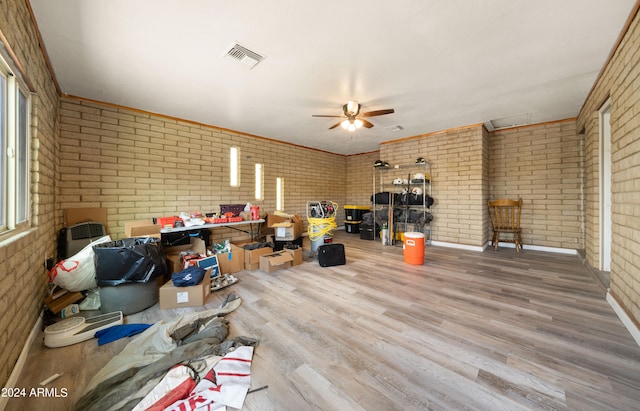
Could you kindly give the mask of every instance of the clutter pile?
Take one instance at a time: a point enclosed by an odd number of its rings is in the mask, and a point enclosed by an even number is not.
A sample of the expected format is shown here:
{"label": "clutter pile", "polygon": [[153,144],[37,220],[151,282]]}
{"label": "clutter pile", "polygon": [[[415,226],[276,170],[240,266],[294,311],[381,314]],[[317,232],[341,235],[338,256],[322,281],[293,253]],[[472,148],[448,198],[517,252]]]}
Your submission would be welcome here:
{"label": "clutter pile", "polygon": [[154,223],[163,228],[194,227],[201,226],[207,224],[218,224],[248,221],[255,221],[260,219],[260,210],[258,206],[255,206],[250,203],[244,204],[220,204],[220,212],[211,212],[203,214],[201,211],[187,212],[182,212],[175,216],[161,217],[154,218]]}
{"label": "clutter pile", "polygon": [[89,382],[76,406],[77,410],[120,409],[145,410],[149,409],[190,410],[200,407],[221,408],[226,406],[241,409],[250,386],[250,371],[253,353],[258,341],[247,337],[228,338],[229,326],[224,316],[240,306],[241,300],[231,294],[220,308],[182,315],[171,321],[161,321],[152,325],[138,335],[116,356],[111,359]]}

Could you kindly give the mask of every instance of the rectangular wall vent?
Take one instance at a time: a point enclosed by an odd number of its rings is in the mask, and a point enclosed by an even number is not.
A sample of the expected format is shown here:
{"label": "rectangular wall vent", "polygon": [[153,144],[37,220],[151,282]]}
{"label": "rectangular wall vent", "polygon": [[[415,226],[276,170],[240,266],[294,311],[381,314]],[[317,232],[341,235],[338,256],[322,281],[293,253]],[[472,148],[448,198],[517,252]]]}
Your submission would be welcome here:
{"label": "rectangular wall vent", "polygon": [[485,123],[485,127],[490,131],[527,125],[531,124],[532,113],[524,113],[526,114],[521,114],[488,121]]}
{"label": "rectangular wall vent", "polygon": [[232,59],[240,62],[247,66],[251,69],[261,62],[265,57],[259,53],[253,51],[249,49],[237,42],[233,42],[223,55],[223,57]]}

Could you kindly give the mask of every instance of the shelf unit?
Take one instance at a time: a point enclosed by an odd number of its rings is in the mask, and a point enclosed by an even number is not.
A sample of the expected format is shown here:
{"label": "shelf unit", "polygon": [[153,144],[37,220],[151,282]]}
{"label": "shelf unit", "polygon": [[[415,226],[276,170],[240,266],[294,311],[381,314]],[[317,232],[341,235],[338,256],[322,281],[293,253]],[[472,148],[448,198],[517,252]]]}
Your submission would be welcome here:
{"label": "shelf unit", "polygon": [[[387,167],[374,167],[373,178],[373,201],[372,210],[374,219],[381,227],[386,220],[388,227],[383,243],[387,245],[403,244],[398,233],[407,232],[422,232],[425,236],[425,244],[431,244],[431,221],[432,217],[430,212],[431,186],[431,164],[427,162],[411,164],[399,165]],[[381,199],[375,194],[389,192],[388,202],[376,202]],[[413,190],[422,191],[422,196],[413,194]],[[417,174],[422,174],[425,178],[420,180],[415,178]]]}

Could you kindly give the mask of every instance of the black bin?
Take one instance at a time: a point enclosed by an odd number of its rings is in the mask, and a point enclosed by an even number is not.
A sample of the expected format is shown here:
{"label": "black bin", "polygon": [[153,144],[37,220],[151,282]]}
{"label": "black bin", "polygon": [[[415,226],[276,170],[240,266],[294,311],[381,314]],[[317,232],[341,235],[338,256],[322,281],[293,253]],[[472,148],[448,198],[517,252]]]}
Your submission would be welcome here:
{"label": "black bin", "polygon": [[377,238],[379,238],[379,234],[380,228],[378,224],[366,224],[364,223],[360,225],[360,238],[366,240],[374,240]]}
{"label": "black bin", "polygon": [[345,231],[348,233],[360,233],[360,226],[362,222],[363,221],[345,221]]}
{"label": "black bin", "polygon": [[98,286],[115,286],[130,283],[148,283],[168,274],[164,252],[158,238],[125,238],[121,240],[98,244],[93,247],[96,272],[96,281]]}

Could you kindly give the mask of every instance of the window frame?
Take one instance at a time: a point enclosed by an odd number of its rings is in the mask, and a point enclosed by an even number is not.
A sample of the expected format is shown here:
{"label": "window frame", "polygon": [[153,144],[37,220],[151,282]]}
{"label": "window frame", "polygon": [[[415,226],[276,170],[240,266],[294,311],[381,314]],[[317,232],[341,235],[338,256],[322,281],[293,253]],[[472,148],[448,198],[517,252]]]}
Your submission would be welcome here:
{"label": "window frame", "polygon": [[31,227],[32,213],[31,149],[32,145],[31,136],[32,93],[27,86],[16,73],[3,55],[0,55],[0,73],[4,87],[0,87],[0,157],[0,211],[0,239],[4,239]]}

